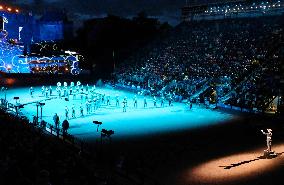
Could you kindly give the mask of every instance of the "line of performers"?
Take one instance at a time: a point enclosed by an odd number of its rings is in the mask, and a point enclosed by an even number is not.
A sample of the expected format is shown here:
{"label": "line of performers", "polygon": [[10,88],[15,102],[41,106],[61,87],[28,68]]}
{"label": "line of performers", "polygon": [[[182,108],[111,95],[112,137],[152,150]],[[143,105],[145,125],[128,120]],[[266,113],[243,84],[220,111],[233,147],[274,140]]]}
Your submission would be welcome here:
{"label": "line of performers", "polygon": [[[101,107],[102,104],[107,106],[111,105],[111,98],[109,95],[101,94],[96,92],[96,86],[89,87],[88,83],[84,88],[84,86],[78,80],[75,87],[75,82],[71,82],[69,88],[67,82],[64,82],[62,87],[62,83],[58,81],[56,89],[57,95],[53,95],[53,91],[52,86],[46,87],[42,85],[41,91],[41,95],[47,98],[51,96],[56,96],[60,99],[64,96],[68,101],[70,96],[73,96],[73,100],[77,99],[78,95],[80,97],[81,101],[85,101],[85,106],[82,102],[79,106],[79,115],[82,116],[90,114],[94,112]],[[158,100],[160,104],[160,107],[164,107],[167,100],[168,102],[168,106],[172,106],[173,100],[172,96],[166,99],[163,95],[159,100],[154,95],[152,98],[153,103],[153,107],[158,107]],[[65,110],[65,115],[66,119],[76,118],[76,112],[75,103],[71,108],[71,117],[69,114],[69,109],[66,105]],[[123,97],[122,104],[123,112],[126,112],[128,106],[128,102],[127,97]],[[114,98],[115,104],[116,107],[120,107],[120,98],[117,93]],[[136,95],[134,95],[133,100],[133,107],[138,109],[138,100]],[[146,108],[148,107],[148,100],[145,96],[143,102],[143,107]],[[34,97],[34,91],[33,87],[30,87],[30,93],[31,97]],[[84,110],[84,106],[85,107],[86,113]]]}
{"label": "line of performers", "polygon": [[[110,96],[107,96],[103,94],[96,93],[96,94],[93,99],[91,99],[87,98],[85,104],[85,110],[83,105],[82,102],[79,106],[79,114],[81,117],[85,115],[85,112],[87,116],[88,115],[93,113],[101,107],[102,105],[109,106],[111,105],[111,100]],[[74,103],[71,108],[71,118],[70,116],[69,109],[66,105],[65,108],[65,118],[68,119],[72,118],[76,118],[76,108]],[[127,97],[124,97],[122,104],[123,112],[126,112],[128,106],[128,102]],[[138,108],[138,100],[136,94],[133,98],[133,106],[134,108]],[[116,95],[115,98],[115,105],[116,107],[120,107],[120,100],[118,95]],[[164,97],[163,96],[160,100],[160,107],[164,107],[166,101]],[[153,106],[158,108],[157,99],[154,95],[153,100]],[[147,99],[145,96],[143,101],[144,103],[143,107],[147,109],[148,103]],[[173,106],[172,102],[173,102],[172,98],[169,98],[168,102],[168,106]]]}

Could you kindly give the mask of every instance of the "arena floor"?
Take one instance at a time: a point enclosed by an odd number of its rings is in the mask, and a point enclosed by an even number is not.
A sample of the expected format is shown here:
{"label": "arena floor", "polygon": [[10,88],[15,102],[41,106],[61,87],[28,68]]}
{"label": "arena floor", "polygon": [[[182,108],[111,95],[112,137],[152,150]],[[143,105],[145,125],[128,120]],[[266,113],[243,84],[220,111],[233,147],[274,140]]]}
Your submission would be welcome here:
{"label": "arena floor", "polygon": [[[111,97],[110,100],[110,105],[102,104],[98,110],[94,111],[87,115],[86,114],[85,98],[81,99],[79,95],[77,95],[75,101],[71,95],[68,102],[63,98],[59,99],[55,90],[56,88],[54,85],[52,99],[48,100],[41,94],[41,87],[34,87],[34,97],[32,98],[29,93],[29,87],[9,89],[7,92],[7,100],[11,103],[15,103],[14,97],[19,97],[18,103],[22,104],[26,104],[21,111],[25,115],[32,121],[33,116],[36,115],[36,102],[42,100],[45,104],[43,107],[43,119],[49,123],[54,124],[53,117],[56,112],[59,115],[61,123],[65,118],[65,106],[67,106],[69,110],[69,117],[71,117],[71,108],[74,103],[75,107],[76,113],[76,118],[70,118],[69,120],[70,126],[69,133],[79,138],[92,140],[100,137],[100,132],[97,132],[97,126],[92,122],[96,120],[104,123],[100,126],[99,131],[103,128],[109,130],[114,130],[113,139],[118,139],[124,137],[136,137],[161,133],[189,129],[222,123],[236,118],[238,116],[231,114],[218,111],[215,111],[196,105],[190,110],[188,106],[184,103],[173,103],[173,106],[168,106],[168,102],[166,100],[164,107],[161,107],[161,102],[157,99],[157,107],[154,107],[153,98],[147,96],[147,108],[144,108],[144,96],[137,95],[138,105],[135,109],[133,99],[135,94],[128,92],[107,88],[96,88],[96,93],[104,94]],[[126,112],[123,112],[122,101],[124,97],[127,97],[128,103]],[[82,102],[85,116],[81,117],[79,111],[79,107]],[[116,107],[116,95],[118,95],[120,100],[120,106]],[[4,97],[3,92],[0,97]]]}

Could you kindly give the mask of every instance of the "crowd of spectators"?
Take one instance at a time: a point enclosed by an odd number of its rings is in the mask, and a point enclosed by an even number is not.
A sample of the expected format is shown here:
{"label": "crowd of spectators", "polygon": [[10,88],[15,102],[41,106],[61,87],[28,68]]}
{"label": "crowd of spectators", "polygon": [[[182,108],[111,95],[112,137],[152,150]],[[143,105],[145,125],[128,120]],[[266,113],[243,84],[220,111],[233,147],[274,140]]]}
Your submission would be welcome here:
{"label": "crowd of spectators", "polygon": [[[216,20],[212,21],[186,22],[176,27],[174,31],[170,33],[168,37],[159,39],[155,41],[148,47],[143,49],[137,54],[131,57],[122,65],[115,72],[118,84],[141,86],[145,89],[149,89],[156,94],[163,96],[167,94],[181,95],[183,99],[195,97],[201,90],[205,91],[213,87],[217,95],[219,100],[223,100],[232,105],[252,107],[258,105],[263,106],[272,97],[277,95],[277,80],[274,75],[280,74],[279,70],[280,60],[280,50],[278,46],[283,42],[283,15],[281,16],[271,16],[252,18],[232,19]],[[264,83],[266,88],[262,88]]]}

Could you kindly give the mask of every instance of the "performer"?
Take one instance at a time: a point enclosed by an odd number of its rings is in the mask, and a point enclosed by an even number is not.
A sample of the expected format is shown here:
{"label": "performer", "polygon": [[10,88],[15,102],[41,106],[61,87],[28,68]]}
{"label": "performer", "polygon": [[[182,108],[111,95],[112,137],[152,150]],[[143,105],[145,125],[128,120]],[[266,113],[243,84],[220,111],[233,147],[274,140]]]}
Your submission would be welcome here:
{"label": "performer", "polygon": [[67,82],[63,82],[65,88],[66,87],[68,86]]}
{"label": "performer", "polygon": [[156,101],[157,103],[155,95],[153,98],[154,107],[157,107]]}
{"label": "performer", "polygon": [[120,106],[119,105],[119,97],[120,96],[116,95],[116,107]]}
{"label": "performer", "polygon": [[93,102],[94,107],[94,111],[98,110],[97,109],[97,97],[94,97],[93,101],[94,103]]}
{"label": "performer", "polygon": [[84,93],[84,87],[85,86],[81,85],[81,92]]}
{"label": "performer", "polygon": [[[63,95],[64,97],[68,97],[68,95],[67,86],[64,86],[63,91]],[[67,84],[66,85],[68,84],[65,82],[63,82]]]}
{"label": "performer", "polygon": [[170,96],[169,99],[169,106],[172,106],[172,96]]}
{"label": "performer", "polygon": [[45,89],[45,97],[47,98],[49,95],[49,88],[47,86]]}
{"label": "performer", "polygon": [[82,90],[81,88],[80,93],[81,100],[83,100],[83,88]]}
{"label": "performer", "polygon": [[75,82],[71,82],[70,85],[71,88],[73,88],[75,84],[73,83]]}
{"label": "performer", "polygon": [[56,91],[58,96],[59,99],[61,95],[62,94],[58,91],[60,91],[60,87],[56,87]]}
{"label": "performer", "polygon": [[200,104],[200,98],[198,96],[197,101],[199,108],[200,106],[201,102]]}
{"label": "performer", "polygon": [[161,107],[164,107],[164,100],[165,100],[164,96],[162,96],[161,101]]}
{"label": "performer", "polygon": [[96,88],[95,84],[92,88],[92,92],[95,92]]}
{"label": "performer", "polygon": [[101,97],[101,101],[103,105],[105,102],[105,95],[104,93]]}
{"label": "performer", "polygon": [[72,110],[72,118],[76,118],[75,113],[75,105],[73,103]]}
{"label": "performer", "polygon": [[45,90],[45,86],[42,86],[42,96],[44,96]]}
{"label": "performer", "polygon": [[57,87],[61,87],[61,82],[57,82]]}
{"label": "performer", "polygon": [[134,108],[137,108],[137,96],[135,95],[133,99],[134,103]]}
{"label": "performer", "polygon": [[126,104],[127,107],[127,97],[125,95],[124,100]]}
{"label": "performer", "polygon": [[191,110],[192,106],[190,99],[188,98],[186,103],[190,110]]}
{"label": "performer", "polygon": [[77,99],[76,98],[77,92],[74,92],[73,95],[73,100]]}
{"label": "performer", "polygon": [[77,85],[75,89],[75,93],[79,93],[80,87]]}
{"label": "performer", "polygon": [[265,135],[266,135],[267,150],[267,152],[271,153],[269,152],[271,152],[272,138],[272,129],[267,129],[267,132],[264,132],[262,129],[261,132]]}
{"label": "performer", "polygon": [[76,84],[78,88],[81,84],[80,80],[79,82],[78,80]]}
{"label": "performer", "polygon": [[123,112],[126,112],[127,101],[126,96],[123,101]]}
{"label": "performer", "polygon": [[70,87],[69,90],[69,95],[72,95],[73,89],[73,87]]}
{"label": "performer", "polygon": [[49,89],[49,94],[51,97],[52,93],[52,86],[50,86]]}
{"label": "performer", "polygon": [[29,89],[31,97],[33,98],[33,95],[34,91],[33,87],[30,87],[30,91]]}
{"label": "performer", "polygon": [[67,106],[65,106],[65,116],[67,120],[69,119],[69,115],[67,114],[69,114],[69,110]]}
{"label": "performer", "polygon": [[107,99],[107,105],[110,105],[110,96],[108,94]]}
{"label": "performer", "polygon": [[83,106],[81,102],[80,107],[80,112],[81,116],[85,116],[83,114]]}
{"label": "performer", "polygon": [[148,107],[147,106],[147,100],[145,96],[144,98],[144,108]]}
{"label": "performer", "polygon": [[87,114],[90,114],[90,104],[88,100],[86,102],[86,106]]}
{"label": "performer", "polygon": [[86,88],[86,92],[90,91],[89,90],[89,85],[87,84],[85,88]]}

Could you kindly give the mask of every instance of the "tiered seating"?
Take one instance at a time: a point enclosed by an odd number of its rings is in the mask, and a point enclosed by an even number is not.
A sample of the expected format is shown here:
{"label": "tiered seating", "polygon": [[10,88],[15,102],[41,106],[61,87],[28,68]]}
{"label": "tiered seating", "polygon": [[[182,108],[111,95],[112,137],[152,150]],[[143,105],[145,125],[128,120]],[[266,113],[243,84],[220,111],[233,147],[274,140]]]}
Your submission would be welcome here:
{"label": "tiered seating", "polygon": [[[276,46],[280,44],[283,37],[283,16],[265,17],[206,21],[183,23],[176,28],[168,37],[159,39],[143,50],[139,53],[129,58],[125,65],[122,65],[116,72],[119,83],[131,85],[138,85],[146,89],[151,89],[157,94],[171,94],[184,96],[183,99],[190,97],[195,97],[196,92],[200,94],[201,89],[207,90],[210,86],[217,91],[217,96],[221,99],[226,96],[227,102],[239,106],[245,106],[249,107],[256,106],[260,107],[267,106],[266,100],[276,94],[277,84],[272,76],[277,73],[279,62],[279,50]],[[265,83],[267,88],[261,87]],[[217,98],[211,97],[211,101]]]}

